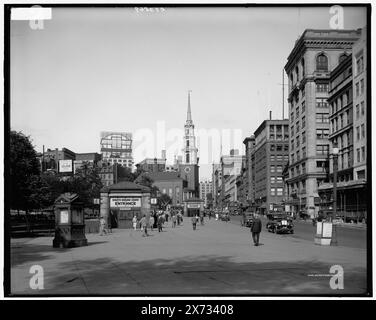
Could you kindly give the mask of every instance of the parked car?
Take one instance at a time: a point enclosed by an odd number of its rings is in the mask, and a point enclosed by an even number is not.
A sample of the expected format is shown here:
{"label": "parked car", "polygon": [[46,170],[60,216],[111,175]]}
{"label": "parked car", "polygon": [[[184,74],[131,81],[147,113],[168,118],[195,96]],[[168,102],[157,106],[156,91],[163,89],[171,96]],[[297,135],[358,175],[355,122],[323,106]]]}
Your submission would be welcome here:
{"label": "parked car", "polygon": [[302,210],[299,212],[299,218],[305,220],[309,218],[310,217],[308,213],[306,211]]}
{"label": "parked car", "polygon": [[266,217],[268,217],[268,221],[266,225],[266,229],[270,232],[276,233],[279,234],[284,233],[284,234],[288,233],[293,234],[294,232],[294,226],[291,217],[288,216],[284,213],[273,213],[275,214],[270,214]]}

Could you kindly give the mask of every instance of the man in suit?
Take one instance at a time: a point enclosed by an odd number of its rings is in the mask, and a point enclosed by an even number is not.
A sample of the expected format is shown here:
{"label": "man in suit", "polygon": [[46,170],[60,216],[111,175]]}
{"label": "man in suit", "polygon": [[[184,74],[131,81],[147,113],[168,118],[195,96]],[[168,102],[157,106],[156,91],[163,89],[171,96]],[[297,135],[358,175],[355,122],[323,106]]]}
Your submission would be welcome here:
{"label": "man in suit", "polygon": [[262,227],[262,223],[260,219],[258,214],[255,214],[252,226],[251,227],[252,236],[255,247],[259,245],[259,239]]}

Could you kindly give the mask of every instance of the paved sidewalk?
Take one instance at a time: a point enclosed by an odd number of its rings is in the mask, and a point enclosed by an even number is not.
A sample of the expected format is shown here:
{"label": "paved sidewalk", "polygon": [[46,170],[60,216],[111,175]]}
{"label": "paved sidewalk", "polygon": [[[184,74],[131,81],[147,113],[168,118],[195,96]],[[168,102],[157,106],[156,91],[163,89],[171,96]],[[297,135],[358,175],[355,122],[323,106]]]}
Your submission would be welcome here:
{"label": "paved sidewalk", "polygon": [[[364,294],[366,289],[366,250],[343,247],[326,247],[314,245],[313,236],[311,241],[296,239],[288,236],[262,232],[260,240],[262,245],[258,247],[251,246],[251,237],[249,229],[230,223],[211,220],[194,232],[185,218],[185,224],[176,228],[166,227],[162,233],[155,231],[148,237],[142,237],[141,232],[132,230],[114,230],[113,234],[103,236],[87,234],[89,246],[69,249],[52,248],[52,237],[43,237],[31,239],[12,239],[12,255],[11,286],[13,294],[31,295],[40,294],[63,295],[72,294],[93,295],[91,294],[140,296],[157,295],[229,295],[322,294],[326,295],[341,294]],[[344,268],[345,289],[334,291],[330,289],[328,276],[330,267],[337,264]],[[35,291],[29,288],[30,267],[36,264],[44,268],[44,290]]]}

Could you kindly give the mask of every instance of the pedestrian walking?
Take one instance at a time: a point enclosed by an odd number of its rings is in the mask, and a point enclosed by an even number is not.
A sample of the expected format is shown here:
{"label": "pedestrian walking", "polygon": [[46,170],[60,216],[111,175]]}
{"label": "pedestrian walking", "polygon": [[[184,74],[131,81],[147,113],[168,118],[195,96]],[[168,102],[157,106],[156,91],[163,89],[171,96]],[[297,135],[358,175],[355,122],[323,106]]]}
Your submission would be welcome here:
{"label": "pedestrian walking", "polygon": [[137,221],[138,223],[137,217],[135,214],[132,220],[134,230],[137,230]]}
{"label": "pedestrian walking", "polygon": [[209,221],[211,218],[211,216],[212,212],[210,210],[208,215],[209,217]]}
{"label": "pedestrian walking", "polygon": [[151,214],[149,221],[149,225],[152,232],[153,231],[154,225],[154,218]]}
{"label": "pedestrian walking", "polygon": [[251,228],[252,236],[255,247],[259,245],[259,239],[262,227],[262,223],[260,219],[258,214],[255,214],[253,222]]}
{"label": "pedestrian walking", "polygon": [[203,225],[204,225],[204,216],[201,212],[200,214],[200,224]]}
{"label": "pedestrian walking", "polygon": [[116,218],[112,210],[110,210],[110,217],[107,225],[107,229],[108,233],[112,233],[112,221],[116,219]]}
{"label": "pedestrian walking", "polygon": [[164,221],[163,215],[161,215],[163,214],[159,215],[157,223],[158,228],[158,232],[162,232],[163,231],[162,229]]}
{"label": "pedestrian walking", "polygon": [[99,232],[100,230],[99,235],[102,236],[104,235],[102,234],[106,234],[107,236],[107,232],[105,228],[106,224],[104,217],[102,217],[104,216],[100,217],[99,226]]}
{"label": "pedestrian walking", "polygon": [[140,221],[140,226],[142,231],[143,229],[143,233],[142,235],[143,237],[148,236],[147,229],[147,222],[146,217],[144,214]]}
{"label": "pedestrian walking", "polygon": [[174,215],[173,214],[171,218],[172,220],[172,227],[175,228],[176,226],[176,224],[177,218],[175,214]]}
{"label": "pedestrian walking", "polygon": [[153,215],[154,221],[153,228],[157,228],[157,224],[158,216],[156,211],[155,209]]}
{"label": "pedestrian walking", "polygon": [[197,216],[194,216],[191,218],[193,230],[196,230],[197,220],[198,222]]}

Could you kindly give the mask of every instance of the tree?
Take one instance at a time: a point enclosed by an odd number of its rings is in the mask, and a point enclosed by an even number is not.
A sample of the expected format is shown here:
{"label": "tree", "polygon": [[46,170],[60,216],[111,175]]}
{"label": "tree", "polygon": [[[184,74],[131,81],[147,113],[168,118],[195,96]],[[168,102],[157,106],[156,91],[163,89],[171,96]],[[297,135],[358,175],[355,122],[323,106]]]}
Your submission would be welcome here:
{"label": "tree", "polygon": [[28,211],[34,207],[34,202],[31,197],[31,195],[34,191],[34,184],[36,180],[36,176],[39,176],[40,172],[40,164],[33,146],[29,137],[25,136],[22,132],[10,131],[10,152],[9,156],[10,166],[10,206],[12,209]]}
{"label": "tree", "polygon": [[166,209],[167,205],[171,203],[172,199],[166,194],[162,194],[158,199],[158,201],[159,207],[163,209],[164,210]]}
{"label": "tree", "polygon": [[124,181],[129,181],[133,182],[137,177],[134,173],[132,173],[131,169],[127,167],[124,167],[118,164],[113,165],[116,166],[115,170],[115,174],[117,174],[117,182]]}
{"label": "tree", "polygon": [[89,166],[88,164],[84,164],[82,167],[77,170],[73,178],[69,179],[68,181],[70,192],[77,193],[82,201],[86,207],[93,207],[94,202],[93,200],[100,197],[100,191],[103,186],[99,175],[100,169],[94,166]]}

